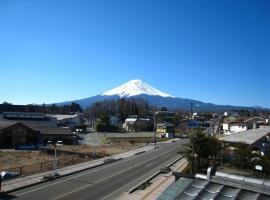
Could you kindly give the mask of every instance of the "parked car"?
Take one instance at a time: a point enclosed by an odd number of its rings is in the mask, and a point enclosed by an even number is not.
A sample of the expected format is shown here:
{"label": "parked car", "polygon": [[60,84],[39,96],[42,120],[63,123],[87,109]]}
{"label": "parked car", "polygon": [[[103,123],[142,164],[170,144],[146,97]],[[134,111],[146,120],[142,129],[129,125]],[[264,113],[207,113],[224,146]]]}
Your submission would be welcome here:
{"label": "parked car", "polygon": [[0,173],[1,177],[1,180],[5,180],[17,177],[20,175],[18,172],[9,172],[1,171]]}
{"label": "parked car", "polygon": [[15,148],[15,149],[20,150],[34,150],[38,149],[38,146],[35,144],[22,144],[24,145],[20,145]]}

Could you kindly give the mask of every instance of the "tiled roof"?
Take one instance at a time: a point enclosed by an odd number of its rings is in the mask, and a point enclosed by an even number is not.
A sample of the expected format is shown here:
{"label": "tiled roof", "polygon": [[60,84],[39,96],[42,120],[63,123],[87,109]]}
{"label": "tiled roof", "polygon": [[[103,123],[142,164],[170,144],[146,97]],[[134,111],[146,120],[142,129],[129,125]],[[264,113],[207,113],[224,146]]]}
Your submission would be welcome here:
{"label": "tiled roof", "polygon": [[228,185],[220,183],[216,183],[209,180],[199,179],[201,178],[194,178],[196,179],[182,177],[174,184],[169,187],[158,199],[159,200],[171,199],[184,200],[233,200],[237,199],[246,200],[260,200],[258,199],[270,200],[270,195],[259,192],[249,190]]}

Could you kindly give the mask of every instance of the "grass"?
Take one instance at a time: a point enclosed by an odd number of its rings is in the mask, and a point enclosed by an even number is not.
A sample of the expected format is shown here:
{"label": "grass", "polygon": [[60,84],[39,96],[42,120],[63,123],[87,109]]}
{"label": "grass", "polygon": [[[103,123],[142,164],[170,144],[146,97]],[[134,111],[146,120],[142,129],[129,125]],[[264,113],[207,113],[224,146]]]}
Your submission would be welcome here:
{"label": "grass", "polygon": [[[37,151],[13,151],[15,152],[9,151],[11,152],[0,152],[0,171],[11,170],[15,171],[19,170],[19,168],[23,166],[26,174],[31,171],[37,171],[41,168],[46,171],[50,169],[54,158],[54,155],[44,153]],[[90,154],[95,153],[101,155],[102,157],[108,155],[106,156],[114,155],[126,152],[135,149],[145,146],[145,144],[135,144],[127,142],[121,142],[116,144],[112,144],[108,139],[107,141],[108,143],[102,146],[95,147],[86,145],[64,145],[58,148],[65,151],[76,152],[84,154]],[[64,154],[57,155],[60,164],[66,165],[70,165],[76,163],[87,161],[93,159],[87,156],[86,155],[87,159],[83,157]],[[40,163],[45,163],[41,167]]]}
{"label": "grass", "polygon": [[30,165],[47,161],[53,160],[53,157],[49,155],[35,151],[26,151],[24,152],[0,152],[0,163],[1,163],[0,167],[0,171],[5,169],[14,168],[27,165]]}
{"label": "grass", "polygon": [[86,154],[91,153],[101,153],[108,155],[114,155],[122,153],[139,148],[145,146],[145,144],[132,144],[128,142],[122,142],[115,144],[111,143],[101,146],[97,146],[79,145],[65,145],[60,148],[60,149],[73,152],[77,152]]}

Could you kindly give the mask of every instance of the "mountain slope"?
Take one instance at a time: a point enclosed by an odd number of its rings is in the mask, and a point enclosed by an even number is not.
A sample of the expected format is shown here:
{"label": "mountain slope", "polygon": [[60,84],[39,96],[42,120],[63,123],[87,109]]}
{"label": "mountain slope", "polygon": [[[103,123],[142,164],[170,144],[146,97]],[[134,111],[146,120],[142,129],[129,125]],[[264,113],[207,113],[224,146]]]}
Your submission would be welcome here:
{"label": "mountain slope", "polygon": [[141,95],[149,95],[153,96],[170,97],[174,97],[161,91],[157,89],[138,79],[139,80],[132,80],[118,87],[108,91],[102,94],[101,96],[114,96],[114,95],[118,96],[122,98],[125,97],[129,97]]}
{"label": "mountain slope", "polygon": [[161,91],[155,88],[140,80],[132,80],[120,86],[106,92],[102,94],[87,98],[78,100],[59,103],[56,105],[66,105],[72,103],[70,102],[75,102],[81,105],[82,108],[84,109],[92,105],[97,102],[107,100],[116,100],[122,98],[140,98],[146,100],[150,105],[160,107],[166,107],[170,109],[176,109],[189,110],[192,103],[194,111],[218,111],[238,109],[247,109],[252,110],[259,109],[256,107],[230,106],[231,105],[217,105],[210,103],[205,103],[200,101],[189,99],[175,97]]}

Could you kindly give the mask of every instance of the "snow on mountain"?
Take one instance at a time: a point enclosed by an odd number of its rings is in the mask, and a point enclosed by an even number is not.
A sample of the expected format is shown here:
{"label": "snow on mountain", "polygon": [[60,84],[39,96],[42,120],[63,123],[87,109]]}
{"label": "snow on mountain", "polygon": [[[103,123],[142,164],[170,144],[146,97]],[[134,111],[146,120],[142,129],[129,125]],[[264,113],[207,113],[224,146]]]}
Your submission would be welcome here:
{"label": "snow on mountain", "polygon": [[174,97],[161,91],[157,89],[138,79],[139,80],[132,80],[120,86],[106,92],[101,95],[102,96],[112,96],[116,95],[121,97],[129,97],[141,95],[162,96],[160,97],[170,97],[174,98]]}

